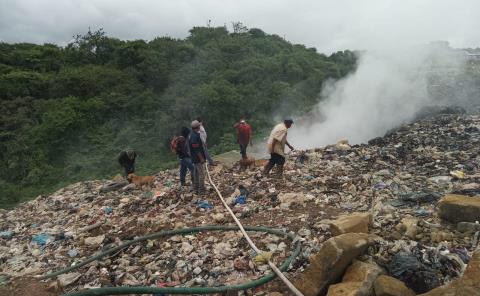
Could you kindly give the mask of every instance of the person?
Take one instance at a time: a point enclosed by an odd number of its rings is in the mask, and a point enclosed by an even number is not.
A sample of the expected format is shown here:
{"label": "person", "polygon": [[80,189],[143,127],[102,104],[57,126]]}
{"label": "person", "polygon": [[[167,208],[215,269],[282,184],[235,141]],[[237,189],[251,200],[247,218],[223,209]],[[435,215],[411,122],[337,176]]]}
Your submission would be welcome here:
{"label": "person", "polygon": [[237,143],[239,144],[240,148],[240,153],[242,157],[242,159],[247,159],[247,152],[246,152],[248,144],[252,145],[252,131],[251,126],[247,123],[246,122],[244,118],[241,118],[239,122],[234,124],[234,128],[236,128],[237,132]]}
{"label": "person", "polygon": [[128,148],[120,152],[119,157],[118,155],[117,159],[119,163],[124,169],[125,173],[125,177],[129,176],[127,175],[135,172],[135,160],[137,156],[136,152],[132,149]]}
{"label": "person", "polygon": [[182,127],[180,135],[176,139],[176,145],[175,150],[178,157],[180,161],[180,182],[181,186],[186,186],[186,178],[187,170],[191,171],[190,172],[192,181],[192,186],[194,182],[193,176],[194,172],[194,167],[192,163],[189,148],[188,141],[190,133],[190,129],[186,127]]}
{"label": "person", "polygon": [[191,157],[194,167],[194,173],[193,177],[194,183],[194,190],[197,195],[203,195],[205,192],[205,164],[206,158],[203,141],[202,142],[200,131],[201,124],[197,119],[191,122],[192,134],[191,132],[189,139],[189,146]]}
{"label": "person", "polygon": [[276,166],[277,177],[281,177],[283,174],[283,168],[285,161],[285,154],[284,150],[286,144],[293,152],[294,148],[287,142],[287,130],[291,127],[293,123],[293,119],[285,119],[283,123],[280,123],[275,126],[271,132],[268,142],[268,150],[271,156],[270,160],[264,168],[264,175],[268,175],[274,166]]}
{"label": "person", "polygon": [[207,146],[207,134],[205,128],[204,129],[202,118],[199,117],[195,120],[198,121],[200,124],[200,129],[199,131],[200,135],[203,145],[203,147],[206,159],[211,166],[215,166],[216,164],[212,158],[210,157]]}

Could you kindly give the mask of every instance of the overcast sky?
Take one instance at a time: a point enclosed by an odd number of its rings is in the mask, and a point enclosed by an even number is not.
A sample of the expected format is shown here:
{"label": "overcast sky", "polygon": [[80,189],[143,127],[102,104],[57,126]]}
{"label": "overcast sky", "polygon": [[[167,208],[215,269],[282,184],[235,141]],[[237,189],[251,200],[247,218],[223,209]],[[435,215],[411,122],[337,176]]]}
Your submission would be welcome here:
{"label": "overcast sky", "polygon": [[90,26],[94,30],[102,27],[108,35],[124,39],[152,39],[157,36],[186,37],[189,29],[195,26],[205,26],[210,19],[213,26],[220,26],[226,24],[231,29],[231,21],[240,21],[250,28],[257,27],[269,33],[277,34],[294,43],[300,43],[326,53],[346,49],[368,49],[391,46],[427,43],[434,40],[447,40],[454,47],[480,47],[480,0],[337,0],[333,1],[321,0],[304,1],[258,0],[253,1],[235,0],[87,0],[0,0],[0,40],[8,42],[27,42],[42,43],[49,42],[65,44],[71,41],[73,35],[85,33]]}

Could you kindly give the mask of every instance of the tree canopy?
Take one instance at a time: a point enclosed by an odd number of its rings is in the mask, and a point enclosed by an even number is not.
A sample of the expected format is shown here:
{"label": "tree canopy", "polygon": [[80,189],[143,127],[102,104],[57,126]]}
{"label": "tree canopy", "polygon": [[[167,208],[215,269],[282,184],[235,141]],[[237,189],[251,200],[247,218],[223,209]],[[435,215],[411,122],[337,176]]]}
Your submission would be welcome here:
{"label": "tree canopy", "polygon": [[224,27],[193,27],[185,40],[161,36],[150,41],[140,40],[125,41],[110,37],[100,30],[76,36],[73,42],[64,47],[51,44],[40,45],[25,43],[12,44],[0,43],[0,166],[0,205],[7,206],[74,181],[112,176],[119,171],[115,158],[122,148],[131,147],[139,153],[138,164],[141,173],[150,173],[171,165],[175,158],[168,150],[166,145],[173,134],[196,117],[202,116],[209,134],[209,144],[215,152],[228,149],[234,144],[232,125],[240,116],[246,116],[258,132],[272,125],[272,114],[284,112],[302,114],[320,99],[318,95],[325,80],[341,78],[355,68],[356,56],[351,51],[338,52],[329,56],[317,53],[315,49],[290,43],[276,35],[270,35],[257,28],[249,29],[237,22],[232,33]]}

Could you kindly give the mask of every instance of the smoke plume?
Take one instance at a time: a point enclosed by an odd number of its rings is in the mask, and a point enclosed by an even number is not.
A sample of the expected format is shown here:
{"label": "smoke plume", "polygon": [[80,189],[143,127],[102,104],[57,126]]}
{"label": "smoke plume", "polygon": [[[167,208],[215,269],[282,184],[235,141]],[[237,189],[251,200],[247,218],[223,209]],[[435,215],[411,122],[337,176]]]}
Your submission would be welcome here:
{"label": "smoke plume", "polygon": [[478,99],[479,84],[468,72],[469,61],[467,52],[450,48],[447,42],[437,42],[427,45],[408,48],[364,52],[359,55],[358,66],[356,71],[343,79],[335,82],[331,81],[325,83],[321,94],[322,99],[310,115],[299,119],[289,133],[289,141],[297,148],[312,148],[334,143],[340,139],[345,138],[352,144],[363,143],[374,137],[382,136],[389,130],[413,119],[416,113],[424,107],[433,106],[467,106]]}

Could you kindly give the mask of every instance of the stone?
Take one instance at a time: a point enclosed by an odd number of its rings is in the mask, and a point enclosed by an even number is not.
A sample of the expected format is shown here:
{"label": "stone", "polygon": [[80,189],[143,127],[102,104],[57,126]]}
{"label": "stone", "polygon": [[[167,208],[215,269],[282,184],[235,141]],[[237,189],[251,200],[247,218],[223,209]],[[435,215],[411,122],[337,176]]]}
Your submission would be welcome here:
{"label": "stone", "polygon": [[348,215],[343,215],[339,217],[335,220],[330,222],[330,229],[333,235],[335,236],[346,233],[369,233],[369,227],[372,221],[372,215],[369,213],[353,213]]}
{"label": "stone", "polygon": [[362,233],[347,233],[331,238],[324,243],[318,253],[310,258],[310,264],[302,274],[294,281],[297,288],[306,296],[313,296],[322,295],[326,292],[328,285],[339,280],[345,270],[352,261],[354,259],[365,251],[369,245],[373,244],[374,236]]}
{"label": "stone", "polygon": [[395,226],[396,230],[408,237],[412,239],[414,239],[418,232],[418,219],[410,217],[407,217],[402,219],[400,223]]}
{"label": "stone", "polygon": [[455,236],[451,233],[450,233],[443,231],[432,231],[431,236],[431,240],[434,242],[438,243],[444,241],[451,241],[453,240]]}
{"label": "stone", "polygon": [[373,286],[375,279],[384,272],[378,265],[355,260],[347,269],[342,279],[342,283],[353,282],[359,282],[360,284],[357,289],[357,296],[367,296],[373,294]]}
{"label": "stone", "polygon": [[463,275],[459,278],[443,286],[436,288],[418,296],[480,296],[480,250],[476,250],[472,255],[471,259]]}
{"label": "stone", "polygon": [[72,272],[74,273],[70,273],[62,274],[57,277],[58,283],[61,287],[65,287],[77,281],[81,276],[81,274],[77,272]]}
{"label": "stone", "polygon": [[365,294],[360,294],[359,291],[362,287],[362,283],[360,282],[342,282],[342,283],[331,285],[329,286],[327,296],[354,296],[367,295]]}
{"label": "stone", "polygon": [[414,291],[410,289],[401,281],[392,277],[384,275],[380,275],[374,282],[374,290],[376,296],[414,296],[416,295]]}
{"label": "stone", "polygon": [[84,243],[89,246],[96,247],[100,246],[100,245],[104,240],[105,239],[105,235],[101,235],[99,236],[93,237],[89,237],[85,238],[85,239]]}
{"label": "stone", "polygon": [[462,222],[474,222],[480,220],[480,198],[476,197],[471,197],[462,195],[448,194],[440,200],[438,204],[439,212],[439,217],[447,221],[455,223]]}
{"label": "stone", "polygon": [[457,231],[464,233],[468,232],[472,233],[478,231],[480,231],[480,225],[479,223],[463,222],[459,222],[457,225]]}

